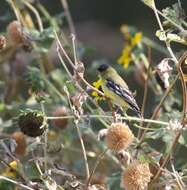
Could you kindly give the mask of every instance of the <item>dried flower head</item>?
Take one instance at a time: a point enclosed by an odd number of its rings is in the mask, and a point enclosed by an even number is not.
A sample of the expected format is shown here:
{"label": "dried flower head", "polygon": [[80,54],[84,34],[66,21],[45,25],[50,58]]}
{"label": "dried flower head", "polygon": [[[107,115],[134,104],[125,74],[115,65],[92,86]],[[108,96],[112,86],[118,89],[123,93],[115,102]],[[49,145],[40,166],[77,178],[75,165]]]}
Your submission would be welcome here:
{"label": "dried flower head", "polygon": [[76,66],[75,64],[74,77],[75,82],[80,82],[81,80],[82,77],[83,79],[85,70],[84,64],[80,61],[77,61]]}
{"label": "dried flower head", "polygon": [[41,112],[37,111],[27,110],[25,111],[19,115],[18,122],[18,124],[21,130],[24,134],[29,136],[32,137],[36,137],[42,135],[45,130],[44,117],[44,116]]}
{"label": "dried flower head", "polygon": [[23,32],[23,27],[22,27],[20,22],[16,21],[13,21],[8,25],[7,30],[7,34],[10,41],[10,43],[17,44],[23,43],[25,39],[25,36]]}
{"label": "dried flower head", "polygon": [[25,135],[21,132],[14,132],[11,136],[16,142],[16,146],[15,153],[19,155],[24,155],[26,151],[26,140]]}
{"label": "dried flower head", "polygon": [[162,60],[156,67],[156,71],[160,78],[164,84],[164,87],[167,88],[169,87],[169,79],[171,71],[173,70],[172,67],[169,66],[168,62],[173,59],[170,58],[166,58]]}
{"label": "dried flower head", "polygon": [[78,115],[82,115],[84,111],[82,105],[83,107],[84,102],[85,103],[87,99],[87,95],[85,92],[81,92],[77,94],[73,96],[72,95],[70,99],[76,111],[78,111],[77,115],[78,113]]}
{"label": "dried flower head", "polygon": [[6,46],[6,38],[2,35],[0,35],[0,51],[4,49]]}
{"label": "dried flower head", "polygon": [[118,152],[119,151],[126,149],[132,142],[134,138],[134,136],[130,129],[129,128],[125,123],[113,123],[110,127],[107,132],[106,139],[107,145],[109,149],[113,150]]}
{"label": "dried flower head", "polygon": [[142,190],[146,189],[147,186],[150,181],[152,175],[149,168],[149,164],[147,163],[143,163],[139,161],[134,161],[133,163],[128,166],[128,168],[126,168],[122,174],[121,181],[121,187],[126,189],[127,190]]}
{"label": "dried flower head", "polygon": [[[59,129],[64,129],[66,128],[68,124],[68,119],[66,118],[62,119],[58,118],[60,119],[56,119],[52,120],[52,124],[55,126],[61,128]],[[64,106],[59,106],[61,107],[57,107],[56,110],[51,114],[55,117],[60,117],[67,116],[67,114],[68,112],[66,107]]]}
{"label": "dried flower head", "polygon": [[177,120],[171,120],[170,119],[169,124],[166,128],[166,130],[175,132],[180,131],[181,131],[183,127],[181,123]]}

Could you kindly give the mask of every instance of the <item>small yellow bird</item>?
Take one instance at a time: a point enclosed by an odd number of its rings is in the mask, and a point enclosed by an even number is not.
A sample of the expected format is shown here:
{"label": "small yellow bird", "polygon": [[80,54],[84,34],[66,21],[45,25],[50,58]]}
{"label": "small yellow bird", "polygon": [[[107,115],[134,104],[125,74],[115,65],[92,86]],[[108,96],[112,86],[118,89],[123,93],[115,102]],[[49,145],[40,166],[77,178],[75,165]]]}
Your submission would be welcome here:
{"label": "small yellow bird", "polygon": [[101,81],[101,86],[104,93],[107,98],[111,99],[114,104],[121,107],[125,109],[125,110],[129,108],[133,110],[139,117],[141,117],[141,113],[140,109],[137,104],[132,92],[129,89],[126,83],[120,76],[115,69],[110,66],[107,64],[103,64],[98,67],[99,75],[99,76],[102,82]]}

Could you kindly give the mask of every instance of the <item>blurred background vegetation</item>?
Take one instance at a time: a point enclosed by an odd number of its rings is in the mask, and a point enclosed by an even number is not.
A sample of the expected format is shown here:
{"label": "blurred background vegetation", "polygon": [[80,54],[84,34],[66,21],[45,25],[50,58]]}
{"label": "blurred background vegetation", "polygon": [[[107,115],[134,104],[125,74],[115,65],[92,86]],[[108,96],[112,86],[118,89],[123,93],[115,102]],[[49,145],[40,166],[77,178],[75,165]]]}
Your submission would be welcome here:
{"label": "blurred background vegetation", "polygon": [[[99,64],[106,62],[114,66],[127,81],[131,90],[139,95],[135,96],[140,107],[141,107],[144,90],[144,85],[134,76],[135,67],[131,65],[128,69],[124,69],[121,65],[116,64],[124,46],[124,37],[119,28],[124,24],[135,27],[137,32],[141,32],[147,37],[159,44],[163,46],[163,50],[166,50],[164,43],[160,42],[155,33],[158,27],[153,11],[147,7],[139,0],[68,0],[69,8],[74,22],[78,40],[80,44],[79,52],[81,59],[84,63],[86,70],[85,77],[91,83],[97,80],[97,76],[96,69]],[[29,52],[18,49],[18,55],[5,62],[0,78],[6,84],[0,85],[2,103],[0,108],[0,112],[2,128],[3,133],[12,133],[19,128],[15,123],[15,118],[20,110],[28,107],[32,109],[41,109],[39,104],[32,99],[30,89],[36,88],[33,84],[37,83],[38,87],[47,92],[50,98],[45,103],[47,115],[52,116],[56,114],[57,106],[62,105],[68,107],[68,102],[63,87],[68,78],[66,73],[61,69],[55,47],[54,43],[48,39],[52,32],[48,31],[44,37],[44,41],[46,40],[46,48],[45,43],[40,46],[44,48],[44,57],[42,53],[43,49],[36,48],[33,54]],[[68,120],[65,124],[71,127],[65,128],[62,133],[59,128],[52,128],[56,125],[60,125],[53,122],[49,122],[49,147],[48,154],[51,159],[52,164],[56,163],[65,170],[69,171],[81,179],[85,177],[84,169],[84,165],[80,148],[79,140],[75,131],[73,121]],[[92,120],[88,117],[80,126],[86,146],[89,162],[91,166],[95,163],[96,158],[103,148],[102,144],[97,142],[96,136],[93,132],[97,133],[104,126],[97,120]],[[118,165],[114,157],[109,154],[100,165],[92,181],[94,183],[106,183],[110,185],[111,189],[119,190],[120,178],[120,173]],[[52,17],[57,19],[61,29],[65,34],[66,38],[70,41],[70,34],[60,0],[41,0],[40,2],[49,12]],[[164,108],[158,116],[165,121],[174,116],[179,119],[182,107],[181,102],[182,96],[178,93],[178,87],[176,87],[174,92],[165,103]],[[30,68],[30,78],[32,85],[25,80],[28,73],[28,65],[34,68],[39,66],[39,60],[34,53],[39,55],[45,59],[44,62],[48,59],[50,65],[45,65],[47,73],[46,77],[59,91],[66,101],[62,100],[53,92],[52,88],[43,83],[43,79],[39,70]],[[27,142],[29,145],[27,148],[27,154],[24,158],[18,156],[22,163],[25,163],[28,159],[31,164],[34,159],[41,161],[43,158],[41,142],[36,142],[31,138],[27,137]],[[5,33],[8,24],[16,18],[13,11],[5,0],[0,0],[0,32]],[[162,139],[163,130],[158,133],[154,133],[147,141],[150,146],[163,153],[168,149],[168,143],[172,141],[172,136],[167,135]],[[150,85],[145,112],[146,118],[151,116],[153,110],[159,101],[163,93],[162,89],[160,94],[156,94]],[[184,142],[179,145],[175,154],[177,154],[177,169],[180,170],[186,163],[185,155],[187,154],[187,150],[184,138]],[[151,60],[153,67],[169,54],[152,50]],[[30,180],[37,181],[39,175],[31,165],[24,168]],[[176,0],[158,0],[156,3],[159,11],[177,2]],[[181,0],[181,4],[187,14],[187,0]],[[68,53],[72,54],[72,46],[66,44]],[[75,93],[75,89],[71,83],[68,87],[71,92]],[[70,114],[69,108],[61,111],[66,115]],[[44,17],[44,28],[50,28]],[[174,46],[176,51],[185,46]],[[64,146],[61,152],[58,145],[62,143]],[[6,153],[2,147],[2,154],[6,159]],[[35,16],[31,13],[33,20],[37,26]],[[142,50],[147,57],[148,54],[146,48]],[[106,109],[106,105],[102,101],[101,105]],[[11,159],[8,157],[5,163],[9,163]],[[137,130],[133,127],[132,131],[137,134]],[[1,168],[3,174],[6,167]],[[88,108],[86,108],[86,113],[89,113]],[[112,159],[114,159],[113,164],[110,164]],[[4,75],[4,69],[8,74]],[[166,112],[170,114],[161,115]]]}

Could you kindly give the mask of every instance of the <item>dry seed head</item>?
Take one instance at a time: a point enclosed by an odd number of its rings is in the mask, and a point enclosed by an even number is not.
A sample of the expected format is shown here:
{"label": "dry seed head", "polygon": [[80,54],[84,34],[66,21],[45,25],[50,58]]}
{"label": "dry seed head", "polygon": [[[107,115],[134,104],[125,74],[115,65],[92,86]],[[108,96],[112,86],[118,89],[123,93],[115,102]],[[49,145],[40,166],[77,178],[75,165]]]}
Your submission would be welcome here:
{"label": "dry seed head", "polygon": [[130,129],[129,128],[125,123],[113,123],[110,127],[107,132],[106,139],[106,141],[108,148],[117,152],[123,150],[125,150],[132,142],[134,138],[134,136]]}
{"label": "dry seed head", "polygon": [[10,136],[16,141],[17,147],[16,145],[15,153],[18,155],[24,155],[26,151],[26,140],[25,135],[21,132],[15,132]]}
{"label": "dry seed head", "polygon": [[121,187],[126,189],[127,190],[143,190],[147,188],[149,182],[150,182],[152,174],[151,173],[149,168],[149,164],[148,163],[144,163],[139,161],[134,161],[133,163],[128,166],[128,168],[126,168],[122,174],[121,181]]}
{"label": "dry seed head", "polygon": [[31,110],[24,112],[20,114],[18,121],[18,124],[21,130],[24,134],[29,136],[32,137],[36,137],[42,135],[45,130],[44,121],[44,115],[41,113],[37,111],[29,111]]}
{"label": "dry seed head", "polygon": [[169,124],[165,129],[170,132],[173,132],[171,131],[176,132],[181,131],[183,128],[183,126],[178,120],[174,119],[175,120],[171,120],[170,119]]}
{"label": "dry seed head", "polygon": [[6,46],[6,38],[2,35],[0,35],[0,51],[4,49]]}
{"label": "dry seed head", "polygon": [[[66,118],[62,119],[56,119],[52,120],[52,123],[53,125],[62,129],[65,129],[67,127],[68,123],[68,119]],[[60,117],[67,116],[67,114],[68,112],[66,107],[64,106],[60,106],[62,107],[57,107],[56,110],[51,114],[55,117]]]}
{"label": "dry seed head", "polygon": [[24,42],[25,38],[24,36],[23,29],[20,22],[16,21],[13,21],[8,25],[7,30],[7,34],[10,41],[10,43],[16,44],[16,45]]}

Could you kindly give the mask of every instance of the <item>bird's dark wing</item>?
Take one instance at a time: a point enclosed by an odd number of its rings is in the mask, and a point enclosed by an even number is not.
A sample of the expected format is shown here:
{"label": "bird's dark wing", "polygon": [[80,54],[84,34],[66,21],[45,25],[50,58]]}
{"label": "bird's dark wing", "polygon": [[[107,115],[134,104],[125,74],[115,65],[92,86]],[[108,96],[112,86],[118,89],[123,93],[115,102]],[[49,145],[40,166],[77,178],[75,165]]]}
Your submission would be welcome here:
{"label": "bird's dark wing", "polygon": [[116,83],[111,79],[107,79],[106,86],[108,88],[114,92],[119,96],[124,99],[124,101],[128,103],[131,109],[135,111],[140,117],[141,115],[141,114],[140,110],[132,93],[128,88],[121,87],[120,85]]}

